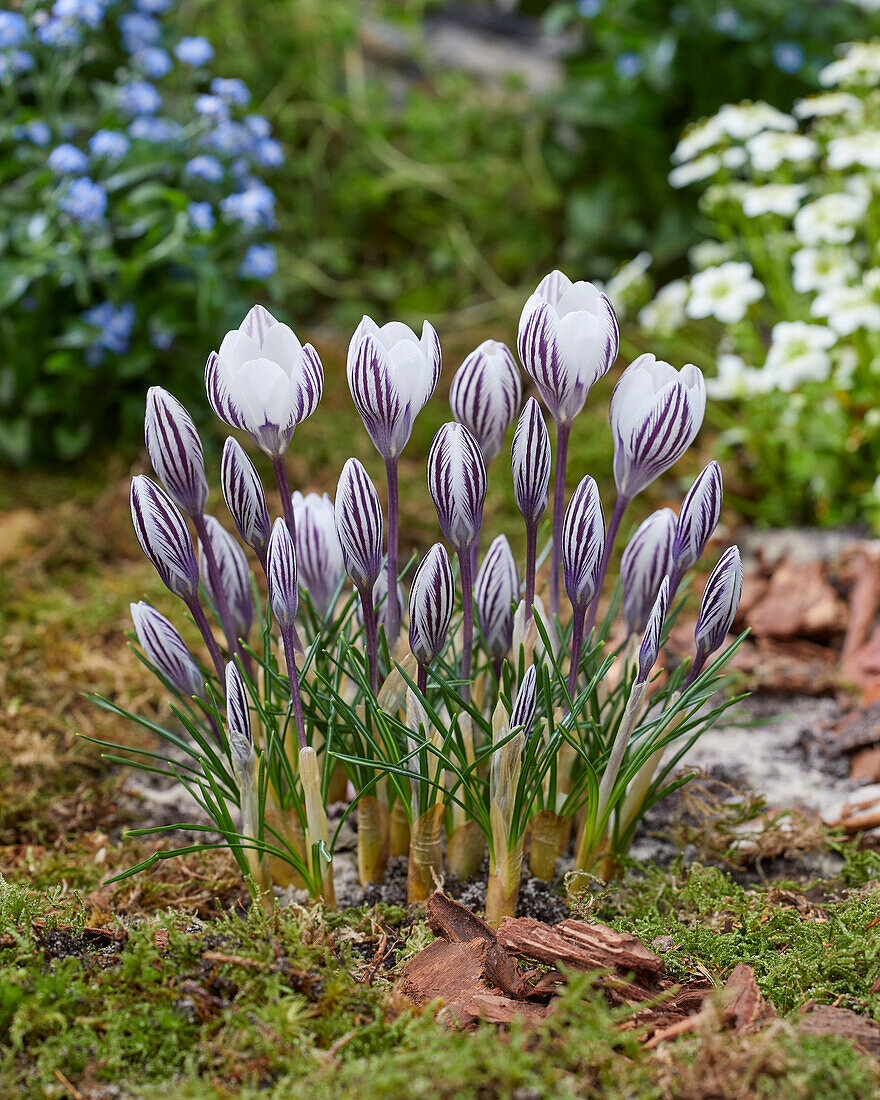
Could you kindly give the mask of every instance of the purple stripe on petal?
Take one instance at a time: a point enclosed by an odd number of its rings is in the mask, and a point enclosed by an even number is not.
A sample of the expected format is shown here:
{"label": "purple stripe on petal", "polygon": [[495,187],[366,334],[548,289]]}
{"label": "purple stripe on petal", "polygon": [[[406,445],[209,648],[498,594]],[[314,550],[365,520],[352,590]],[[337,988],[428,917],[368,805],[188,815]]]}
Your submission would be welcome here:
{"label": "purple stripe on petal", "polygon": [[234,662],[229,662],[226,667],[226,687],[228,738],[230,753],[233,763],[239,773],[246,771],[253,763],[254,753],[247,695],[239,670]]}
{"label": "purple stripe on petal", "polygon": [[456,423],[447,423],[440,428],[435,437],[428,457],[427,470],[428,489],[437,511],[439,523],[444,535],[458,552],[462,552],[472,544],[479,535],[487,486],[486,468],[478,444],[466,427]]}
{"label": "purple stripe on petal", "polygon": [[267,550],[267,571],[269,603],[276,621],[283,631],[293,627],[298,608],[297,565],[294,544],[284,519],[278,518],[274,523]]}
{"label": "purple stripe on petal", "polygon": [[653,513],[642,522],[623,552],[620,573],[624,591],[623,610],[625,620],[629,634],[641,634],[644,630],[662,582],[672,569],[672,548],[675,532],[675,514],[667,508]]}
{"label": "purple stripe on petal", "polygon": [[646,682],[659,654],[663,630],[668,610],[669,596],[669,576],[664,577],[649,615],[639,652],[637,681],[642,683]]}
{"label": "purple stripe on petal", "polygon": [[254,466],[238,442],[230,436],[224,446],[221,463],[221,487],[225,501],[242,539],[262,558],[271,533],[271,524],[262,483]]}
{"label": "purple stripe on petal", "polygon": [[683,501],[679,513],[672,553],[677,577],[681,577],[699,560],[718,523],[722,507],[723,489],[721,469],[717,461],[712,461],[697,477]]}
{"label": "purple stripe on petal", "polygon": [[345,463],[339,479],[335,501],[336,527],[346,571],[360,594],[371,593],[382,568],[382,551],[383,519],[380,501],[374,485],[362,464],[356,459],[351,458]]}
{"label": "purple stripe on petal", "polygon": [[530,665],[526,671],[518,690],[511,714],[509,726],[511,731],[518,728],[522,730],[527,740],[530,734],[536,708],[537,698],[537,671],[535,665]]}
{"label": "purple stripe on petal", "polygon": [[743,582],[743,569],[738,546],[732,546],[723,554],[708,580],[704,591],[695,633],[695,639],[698,655],[704,658],[720,648],[733,623],[740,601]]}
{"label": "purple stripe on petal", "polygon": [[203,676],[180,634],[168,619],[145,601],[130,605],[132,620],[139,642],[147,657],[158,669],[161,674],[180,694],[205,699],[206,695]]}
{"label": "purple stripe on petal", "polygon": [[507,431],[517,415],[522,395],[522,385],[518,366],[506,345],[493,340],[486,340],[466,358],[454,376],[450,389],[450,406],[455,419],[467,427],[479,444],[484,460],[488,464],[500,451]]}
{"label": "purple stripe on petal", "polygon": [[494,659],[501,659],[509,653],[512,643],[514,619],[514,605],[519,602],[520,582],[517,564],[506,536],[500,534],[492,543],[479,569],[474,587],[474,596],[481,628],[489,654]]}
{"label": "purple stripe on petal", "polygon": [[[247,638],[254,620],[254,610],[250,572],[245,554],[239,545],[214,516],[205,515],[205,525],[210,545],[231,616],[236,638]],[[221,605],[213,588],[203,548],[199,541],[199,562],[204,585],[216,608]]]}
{"label": "purple stripe on petal", "polygon": [[151,387],[147,395],[145,422],[145,442],[153,467],[172,499],[190,516],[198,516],[204,512],[208,496],[208,488],[201,440],[190,415],[179,401],[161,387]]}
{"label": "purple stripe on petal", "polygon": [[411,651],[420,665],[425,667],[441,653],[445,644],[454,603],[454,578],[447,553],[442,544],[437,543],[432,546],[419,565],[412,582],[409,605],[410,609],[409,639]]}
{"label": "purple stripe on petal", "polygon": [[551,468],[551,452],[549,436],[540,407],[534,398],[528,398],[518,421],[513,441],[511,463],[516,504],[527,524],[536,524],[547,509],[549,498],[549,487]]}
{"label": "purple stripe on petal", "polygon": [[132,480],[131,495],[131,510],[135,533],[144,552],[154,565],[162,580],[171,591],[189,603],[197,597],[199,578],[199,569],[191,538],[182,514],[166,492],[144,475],[138,475]]}
{"label": "purple stripe on petal", "polygon": [[596,483],[592,477],[585,476],[574,491],[565,514],[562,531],[562,563],[564,583],[572,605],[576,611],[585,612],[596,592],[605,544],[605,524],[600,497]]}

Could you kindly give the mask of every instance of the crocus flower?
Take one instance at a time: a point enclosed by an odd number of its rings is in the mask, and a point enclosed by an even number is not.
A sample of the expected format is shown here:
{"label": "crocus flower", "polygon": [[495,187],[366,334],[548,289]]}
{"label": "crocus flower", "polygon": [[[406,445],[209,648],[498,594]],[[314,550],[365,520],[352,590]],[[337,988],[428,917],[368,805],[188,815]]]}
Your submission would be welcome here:
{"label": "crocus flower", "polygon": [[605,523],[598,488],[593,478],[586,475],[575,489],[565,514],[561,535],[562,551],[562,568],[565,586],[573,608],[571,651],[569,678],[569,694],[574,697],[580,665],[586,611],[596,593],[605,544]]}
{"label": "crocus flower", "polygon": [[623,552],[620,571],[624,594],[623,609],[627,630],[630,635],[643,633],[663,579],[669,574],[672,566],[672,550],[677,518],[671,509],[666,508],[657,511],[648,516],[638,528]]}
{"label": "crocus flower", "polygon": [[296,491],[293,495],[293,507],[296,518],[296,552],[300,583],[308,593],[316,613],[324,619],[332,609],[332,603],[345,574],[342,551],[336,529],[334,504],[328,494],[309,493],[305,496]]}
{"label": "crocus flower", "polygon": [[568,442],[571,424],[582,409],[591,386],[610,369],[618,353],[619,335],[616,317],[609,299],[590,283],[582,281],[572,283],[561,271],[554,271],[543,280],[524,306],[519,325],[518,348],[524,367],[534,381],[544,402],[558,424],[550,585],[550,616],[559,614],[559,574]]}
{"label": "crocus flower", "polygon": [[646,683],[659,654],[661,640],[669,605],[669,579],[666,575],[662,581],[652,608],[648,617],[638,657],[638,669],[636,678],[639,683]]}
{"label": "crocus flower", "polygon": [[743,569],[738,546],[732,546],[725,551],[706,583],[695,632],[696,654],[688,683],[692,683],[705,664],[707,658],[721,646],[733,623],[741,597],[743,581]]}
{"label": "crocus flower", "polygon": [[152,466],[171,497],[182,510],[192,517],[203,514],[209,494],[201,439],[189,413],[175,397],[161,387],[155,386],[149,389],[147,396],[145,422],[145,442]]}
{"label": "crocus flower", "polygon": [[295,661],[294,625],[298,609],[297,563],[293,539],[285,521],[279,518],[274,523],[267,550],[268,602],[281,633],[291,695],[291,705],[295,721],[299,748],[306,748],[306,741],[297,667]]}
{"label": "crocus flower", "polygon": [[474,587],[474,596],[480,625],[490,657],[498,663],[510,652],[513,635],[514,606],[519,600],[520,582],[517,564],[506,536],[501,534],[493,541],[480,567]]}
{"label": "crocus flower", "polygon": [[511,730],[521,729],[527,741],[534,718],[537,700],[537,667],[533,664],[528,668],[518,689],[511,714],[509,726]]}
{"label": "crocus flower", "polygon": [[445,645],[454,603],[454,578],[447,553],[442,544],[437,543],[432,546],[419,565],[412,582],[409,603],[410,617],[409,634],[410,648],[419,665],[419,689],[424,693],[427,681],[427,668],[441,653]]}
{"label": "crocus flower", "polygon": [[526,619],[531,618],[534,601],[537,540],[538,524],[548,505],[551,458],[549,437],[542,413],[536,400],[530,397],[526,402],[518,420],[512,445],[511,460],[515,501],[526,523],[526,580],[525,611]]}
{"label": "crocus flower", "polygon": [[[254,619],[254,609],[251,585],[251,576],[245,553],[237,542],[223,527],[215,517],[208,515],[205,519],[205,533],[208,541],[208,548],[201,537],[198,544],[200,565],[204,584],[213,603],[218,606],[218,595],[214,588],[211,574],[215,572],[222,587],[222,596],[227,601],[235,634],[230,644],[239,638],[247,638]],[[215,571],[208,569],[205,552],[209,547],[217,567]]]}
{"label": "crocus flower", "polygon": [[506,432],[515,419],[521,402],[522,386],[519,369],[510,351],[505,344],[490,339],[485,341],[467,356],[454,376],[450,389],[450,406],[455,420],[467,427],[477,441],[487,465],[501,450]]}
{"label": "crocus flower", "polygon": [[228,437],[224,446],[221,463],[221,487],[225,501],[243,541],[253,549],[264,568],[266,563],[266,550],[271,532],[271,524],[262,483],[254,466],[241,446],[234,438]]}
{"label": "crocus flower", "polygon": [[723,493],[721,469],[716,460],[708,464],[694,482],[683,501],[679,512],[672,551],[673,570],[670,596],[674,594],[682,578],[701,556],[717,525],[720,516]]}
{"label": "crocus flower", "polygon": [[180,634],[167,618],[145,601],[130,604],[132,620],[139,642],[147,657],[171,686],[182,695],[206,699],[204,677]]}
{"label": "crocus flower", "polygon": [[234,662],[229,662],[225,669],[228,739],[231,757],[240,782],[243,777],[248,777],[254,762],[254,752],[247,694],[238,668]]}

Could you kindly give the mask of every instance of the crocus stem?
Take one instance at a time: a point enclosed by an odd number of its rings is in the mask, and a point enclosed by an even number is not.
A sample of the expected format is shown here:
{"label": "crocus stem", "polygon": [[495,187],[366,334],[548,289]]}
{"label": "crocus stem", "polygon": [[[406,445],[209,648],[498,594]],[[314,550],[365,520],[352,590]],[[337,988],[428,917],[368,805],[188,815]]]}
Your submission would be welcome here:
{"label": "crocus stem", "polygon": [[562,539],[562,532],[565,504],[565,482],[570,425],[558,422],[554,489],[552,550],[551,555],[550,599],[550,617],[558,616],[560,609],[560,570]]}
{"label": "crocus stem", "polygon": [[525,607],[525,626],[529,623],[533,615],[535,591],[535,582],[537,547],[537,523],[527,523],[526,528]]}
{"label": "crocus stem", "polygon": [[603,557],[601,563],[594,596],[587,613],[585,628],[585,633],[589,634],[595,624],[602,589],[609,565],[614,543],[625,511],[631,500],[618,494],[612,514],[607,529]]}
{"label": "crocus stem", "polygon": [[387,493],[388,497],[387,573],[387,599],[388,603],[386,621],[388,646],[393,648],[397,640],[400,624],[400,611],[397,592],[398,574],[399,501],[398,484],[398,462],[396,457],[386,460]]}
{"label": "crocus stem", "polygon": [[368,664],[368,672],[371,691],[376,694],[378,687],[378,641],[377,628],[372,589],[360,591],[360,595],[362,607]]}
{"label": "crocus stem", "polygon": [[212,544],[209,537],[204,515],[194,517],[193,522],[204,553],[213,596],[216,604],[216,609],[226,636],[230,651],[234,651],[240,658],[249,676],[253,677],[253,668],[238,639],[222,578]]}
{"label": "crocus stem", "polygon": [[200,602],[197,597],[190,601],[187,601],[187,605],[204,640],[210,655],[220,682],[221,690],[224,690],[225,680],[225,666],[223,657]]}
{"label": "crocus stem", "polygon": [[568,680],[568,692],[573,702],[576,695],[584,633],[585,609],[574,609],[572,620],[572,630],[570,664]]}
{"label": "crocus stem", "polygon": [[305,734],[298,673],[295,661],[295,648],[292,628],[282,628],[281,632],[291,694],[292,706],[296,727],[299,747],[300,751],[307,746]]}
{"label": "crocus stem", "polygon": [[460,571],[463,607],[462,627],[463,635],[462,643],[461,676],[463,683],[461,691],[464,702],[469,704],[471,695],[471,684],[474,622],[473,615],[473,580],[470,547],[465,547],[459,554]]}
{"label": "crocus stem", "polygon": [[292,495],[283,456],[273,456],[271,461],[275,475],[277,486],[281,497],[283,514],[287,528],[295,545],[296,533],[296,522],[293,508]]}
{"label": "crocus stem", "polygon": [[427,680],[428,670],[427,665],[419,665],[417,675],[417,685],[420,693],[424,696],[427,688]]}

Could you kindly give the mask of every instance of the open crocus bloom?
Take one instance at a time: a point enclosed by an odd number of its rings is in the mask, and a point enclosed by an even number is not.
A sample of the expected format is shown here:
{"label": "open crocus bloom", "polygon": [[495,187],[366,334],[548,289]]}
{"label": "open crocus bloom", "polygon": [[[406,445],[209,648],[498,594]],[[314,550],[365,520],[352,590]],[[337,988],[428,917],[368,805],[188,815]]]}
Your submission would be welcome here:
{"label": "open crocus bloom", "polygon": [[607,373],[617,356],[619,344],[618,324],[611,302],[593,284],[584,281],[572,282],[561,271],[554,271],[543,280],[525,304],[519,323],[518,348],[523,364],[537,386],[545,404],[559,424],[570,424],[582,409],[590,389],[596,381]]}
{"label": "open crocus bloom", "polygon": [[614,441],[614,475],[619,494],[626,499],[631,499],[676,462],[687,450],[700,428],[705,411],[706,393],[702,371],[690,363],[678,371],[666,362],[657,360],[652,354],[644,354],[633,361],[623,374],[612,395],[610,417]]}
{"label": "open crocus bloom", "polygon": [[238,329],[227,333],[218,352],[210,355],[206,368],[206,387],[209,400],[216,414],[230,425],[247,431],[262,450],[271,457],[284,456],[296,427],[314,411],[321,397],[323,385],[323,367],[316,351],[309,343],[303,346],[290,328],[279,322],[262,306],[253,306]]}
{"label": "open crocus bloom", "polygon": [[370,317],[364,316],[353,336],[348,349],[347,374],[352,397],[377,451],[387,461],[397,458],[409,440],[414,420],[434,391],[441,370],[441,350],[436,331],[426,320],[420,338],[404,323],[393,321],[379,327]]}

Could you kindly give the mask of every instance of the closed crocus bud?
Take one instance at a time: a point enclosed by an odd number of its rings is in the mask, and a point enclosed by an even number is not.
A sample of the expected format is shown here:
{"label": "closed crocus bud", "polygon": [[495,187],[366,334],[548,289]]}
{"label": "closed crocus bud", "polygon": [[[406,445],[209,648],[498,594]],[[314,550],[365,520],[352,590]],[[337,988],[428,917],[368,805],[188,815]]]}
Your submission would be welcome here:
{"label": "closed crocus bud", "polygon": [[637,682],[642,683],[646,682],[659,654],[661,640],[669,603],[669,577],[664,577],[649,615],[639,652],[638,663]]}
{"label": "closed crocus bud", "polygon": [[267,561],[268,599],[274,618],[282,631],[292,630],[298,609],[297,564],[294,544],[284,520],[279,517],[274,524],[268,546]]}
{"label": "closed crocus bud", "polygon": [[292,498],[294,514],[296,518],[296,553],[300,585],[307,591],[317,614],[323,618],[330,612],[333,599],[345,574],[345,568],[336,525],[333,501],[328,494],[309,493],[305,496],[295,491]]}
{"label": "closed crocus bud", "polygon": [[675,534],[676,518],[673,510],[666,508],[650,514],[638,528],[623,552],[620,573],[624,591],[623,604],[624,617],[629,634],[641,634],[644,630],[662,582],[672,568],[672,547]]}
{"label": "closed crocus bud", "polygon": [[492,543],[479,569],[474,588],[474,596],[480,625],[489,654],[494,660],[502,660],[510,651],[513,637],[514,605],[519,602],[520,582],[517,564],[506,536],[500,534]]}
{"label": "closed crocus bud", "polygon": [[409,603],[410,615],[409,638],[411,651],[422,668],[426,668],[442,651],[445,645],[454,603],[454,578],[447,552],[441,543],[432,546],[419,565],[412,582]]}
{"label": "closed crocus bud", "polygon": [[[246,638],[253,622],[254,611],[250,572],[244,551],[214,516],[205,515],[205,531],[210,542],[220,582],[223,588],[237,638]],[[199,544],[199,562],[204,585],[215,607],[219,605],[217,594],[214,590],[201,539]]]}
{"label": "closed crocus bud", "polygon": [[575,490],[565,513],[562,532],[562,568],[565,587],[573,607],[577,613],[583,614],[595,596],[605,543],[605,524],[599,492],[593,477],[585,476]]}
{"label": "closed crocus bud", "polygon": [[597,380],[606,374],[617,357],[619,338],[616,316],[608,298],[589,282],[572,282],[561,271],[554,271],[543,280],[525,304],[519,323],[518,348],[523,365],[535,383],[545,404],[559,424],[569,425],[582,409],[590,389]]}
{"label": "closed crocus bud", "polygon": [[182,637],[168,619],[146,602],[142,601],[130,605],[131,616],[138,640],[147,657],[174,689],[182,695],[206,698],[203,676]]}
{"label": "closed crocus bud", "polygon": [[200,516],[204,511],[209,495],[201,440],[191,417],[182,404],[163,388],[155,386],[149,389],[146,402],[145,431],[146,447],[154,470],[175,503],[190,516]]}
{"label": "closed crocus bud", "polygon": [[479,444],[485,463],[489,463],[501,450],[506,432],[515,419],[522,398],[522,385],[519,369],[510,351],[505,344],[490,339],[485,341],[465,359],[454,376],[450,389],[450,406],[455,420],[467,427]]}
{"label": "closed crocus bud", "polygon": [[199,568],[192,542],[183,515],[166,492],[144,475],[138,475],[133,478],[131,489],[131,512],[136,535],[144,553],[151,560],[164,584],[177,596],[189,603],[196,600],[199,582]]}
{"label": "closed crocus bud", "polygon": [[457,423],[447,423],[440,428],[435,437],[429,453],[427,468],[428,488],[436,509],[441,530],[457,552],[462,553],[479,537],[487,485],[486,469],[478,444],[467,428]]}
{"label": "closed crocus bud", "polygon": [[614,474],[618,492],[623,499],[630,500],[670,467],[686,452],[702,424],[706,401],[705,383],[701,371],[690,363],[679,371],[649,353],[636,358],[623,373],[612,395],[610,417],[614,441]]}
{"label": "closed crocus bud", "polygon": [[227,706],[228,739],[231,757],[237,773],[246,776],[254,762],[254,752],[247,695],[239,670],[234,662],[229,662],[226,666],[225,675]]}
{"label": "closed crocus bud", "polygon": [[683,501],[678,516],[672,552],[675,575],[678,580],[699,560],[719,520],[723,495],[721,470],[717,461],[712,461],[697,477]]}
{"label": "closed crocus bud", "polygon": [[511,730],[521,729],[526,739],[528,738],[534,718],[537,699],[537,674],[535,665],[530,665],[525,674],[519,687],[512,711],[509,725]]}
{"label": "closed crocus bud", "polygon": [[709,578],[704,591],[695,632],[695,640],[697,652],[697,662],[701,667],[708,656],[719,649],[731,627],[739,605],[743,582],[743,569],[738,546],[732,546],[725,551]]}
{"label": "closed crocus bud", "polygon": [[512,446],[512,469],[515,501],[527,524],[536,525],[547,508],[549,499],[549,486],[551,466],[551,453],[549,436],[540,407],[534,398],[528,398],[518,420]]}
{"label": "closed crocus bud", "polygon": [[335,500],[335,513],[336,527],[346,572],[360,593],[371,593],[382,568],[383,515],[377,492],[363,465],[356,459],[352,458],[345,463],[338,482]]}
{"label": "closed crocus bud", "polygon": [[212,353],[206,365],[205,380],[208,399],[216,414],[229,425],[247,431],[260,449],[273,458],[282,457],[287,450],[296,426],[313,413],[320,400],[323,386],[323,368],[318,354],[310,344],[303,346],[290,328],[279,322],[262,306],[253,306],[239,328],[227,333],[217,353]]}
{"label": "closed crocus bud", "polygon": [[420,337],[402,322],[390,322],[381,327],[365,315],[353,335],[348,349],[347,370],[349,386],[355,405],[378,452],[388,462],[397,458],[409,440],[414,420],[436,388],[441,368],[441,350],[436,332],[426,320]]}
{"label": "closed crocus bud", "polygon": [[271,532],[271,524],[262,483],[254,466],[241,446],[234,438],[228,437],[224,446],[221,463],[221,487],[225,501],[243,541],[253,549],[261,561],[265,561],[265,554]]}

